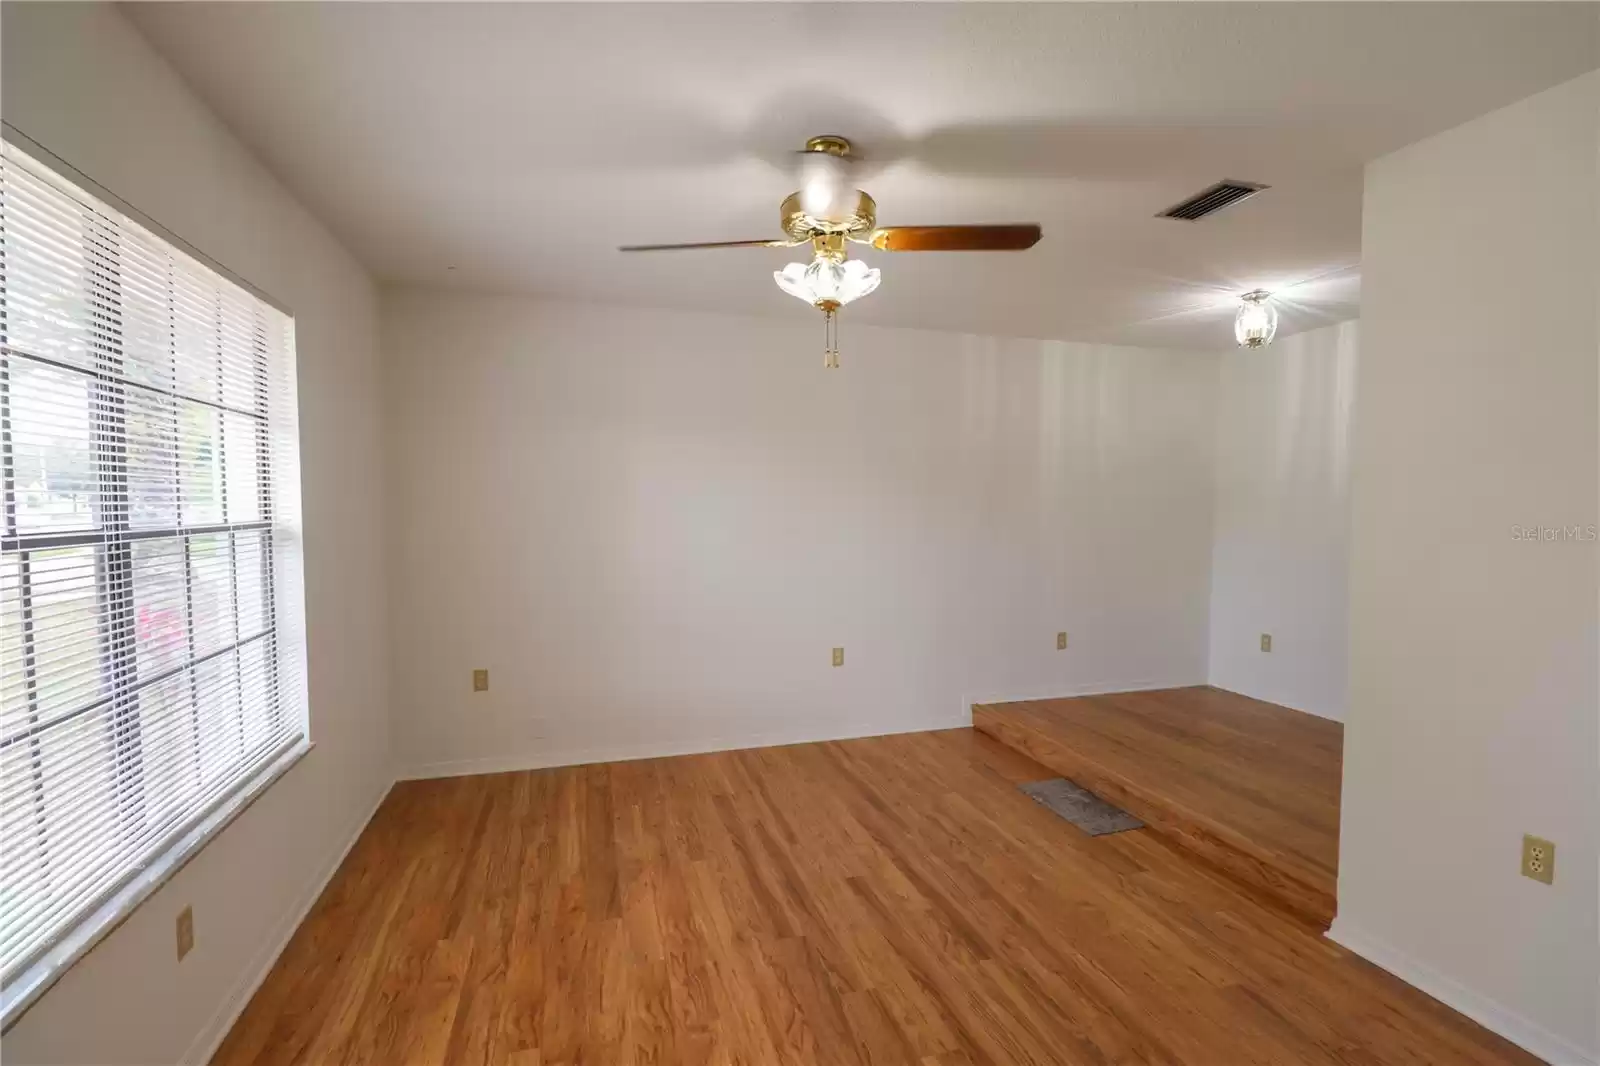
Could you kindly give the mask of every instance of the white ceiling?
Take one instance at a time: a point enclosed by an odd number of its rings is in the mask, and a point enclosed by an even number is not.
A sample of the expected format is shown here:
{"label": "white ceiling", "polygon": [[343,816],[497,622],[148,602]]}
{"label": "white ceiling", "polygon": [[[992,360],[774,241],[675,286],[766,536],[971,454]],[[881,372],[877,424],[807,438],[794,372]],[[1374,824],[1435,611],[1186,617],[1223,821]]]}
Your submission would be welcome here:
{"label": "white ceiling", "polygon": [[[1046,236],[1031,252],[862,256],[885,272],[879,291],[848,310],[849,320],[953,330],[1138,344],[1216,347],[1229,341],[1230,293],[1300,283],[1286,298],[1286,333],[1356,314],[1362,164],[1413,141],[1600,65],[1600,5],[1589,3],[1439,3],[777,4],[182,3],[133,5],[130,16],[220,114],[381,279],[768,315],[814,315],[769,278],[794,252],[750,250],[622,256],[616,244],[776,237],[778,201],[795,187],[787,154],[814,133],[844,133],[864,156],[859,183],[878,199],[880,224],[1040,221]],[[1155,213],[1221,177],[1267,182],[1273,189],[1198,224],[1155,219]]]}

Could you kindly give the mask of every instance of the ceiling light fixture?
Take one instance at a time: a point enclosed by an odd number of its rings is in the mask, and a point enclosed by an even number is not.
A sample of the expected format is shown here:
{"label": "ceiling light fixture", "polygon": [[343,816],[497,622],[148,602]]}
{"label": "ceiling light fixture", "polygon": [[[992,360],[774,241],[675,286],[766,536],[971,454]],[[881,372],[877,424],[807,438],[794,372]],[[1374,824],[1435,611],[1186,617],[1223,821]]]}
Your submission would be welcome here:
{"label": "ceiling light fixture", "polygon": [[1272,342],[1278,323],[1278,312],[1268,291],[1257,289],[1242,295],[1235,321],[1235,337],[1239,346],[1252,349],[1264,347]]}
{"label": "ceiling light fixture", "polygon": [[825,367],[838,368],[837,313],[839,308],[873,292],[880,284],[880,271],[860,261],[846,259],[843,236],[817,239],[815,255],[810,263],[790,263],[783,270],[774,272],[774,280],[781,289],[823,311],[825,316]]}
{"label": "ceiling light fixture", "polygon": [[811,262],[795,262],[773,275],[779,288],[825,312],[825,367],[839,366],[836,315],[839,308],[876,290],[881,272],[846,257],[847,242],[863,243],[883,252],[976,251],[1021,251],[1033,247],[1043,236],[1037,223],[877,227],[875,200],[852,184],[850,172],[851,145],[843,136],[827,135],[810,138],[798,156],[802,188],[785,199],[780,206],[782,238],[749,240],[623,246],[622,252],[647,252],[737,248],[788,248],[811,244],[814,253]]}

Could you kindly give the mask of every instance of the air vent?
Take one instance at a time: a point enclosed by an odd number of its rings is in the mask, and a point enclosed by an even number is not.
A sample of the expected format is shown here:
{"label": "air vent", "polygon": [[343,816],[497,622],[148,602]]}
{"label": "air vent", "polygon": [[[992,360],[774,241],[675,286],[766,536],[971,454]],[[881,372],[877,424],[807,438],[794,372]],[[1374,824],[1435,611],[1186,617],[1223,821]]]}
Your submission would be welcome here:
{"label": "air vent", "polygon": [[1261,184],[1224,180],[1209,187],[1189,198],[1160,213],[1158,217],[1195,221],[1249,197],[1269,187]]}

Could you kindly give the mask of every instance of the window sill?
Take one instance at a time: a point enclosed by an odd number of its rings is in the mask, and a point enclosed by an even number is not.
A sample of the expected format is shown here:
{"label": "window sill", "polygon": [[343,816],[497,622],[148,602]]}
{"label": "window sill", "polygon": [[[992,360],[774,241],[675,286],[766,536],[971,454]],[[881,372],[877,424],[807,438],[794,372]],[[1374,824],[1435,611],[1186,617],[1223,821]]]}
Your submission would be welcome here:
{"label": "window sill", "polygon": [[199,823],[145,865],[124,886],[65,933],[53,947],[0,991],[0,1034],[8,1029],[79,960],[126,920],[146,900],[175,875],[180,869],[313,748],[313,743],[302,737],[268,762],[242,787],[215,807]]}

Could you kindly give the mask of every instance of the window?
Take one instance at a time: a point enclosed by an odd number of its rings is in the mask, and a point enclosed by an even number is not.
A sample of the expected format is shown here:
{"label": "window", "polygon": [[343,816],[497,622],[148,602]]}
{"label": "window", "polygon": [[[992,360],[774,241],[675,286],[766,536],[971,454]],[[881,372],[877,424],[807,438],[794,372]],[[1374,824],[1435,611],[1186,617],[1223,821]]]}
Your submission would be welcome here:
{"label": "window", "polygon": [[306,713],[299,589],[298,467],[292,318],[7,143],[0,158],[0,475],[4,512],[0,544],[0,980],[7,986],[304,738]]}

